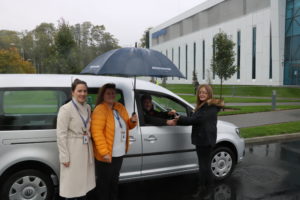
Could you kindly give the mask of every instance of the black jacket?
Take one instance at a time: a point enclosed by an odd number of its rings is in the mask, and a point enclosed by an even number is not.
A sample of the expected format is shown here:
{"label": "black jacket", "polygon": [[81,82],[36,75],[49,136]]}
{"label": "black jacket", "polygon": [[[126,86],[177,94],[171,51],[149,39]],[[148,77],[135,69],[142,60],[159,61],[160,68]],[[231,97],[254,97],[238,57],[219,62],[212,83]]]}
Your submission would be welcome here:
{"label": "black jacket", "polygon": [[166,124],[166,123],[168,116],[168,112],[158,112],[152,109],[153,110],[148,111],[144,110],[144,120],[146,124],[150,124],[154,126],[165,126]]}
{"label": "black jacket", "polygon": [[180,116],[180,117],[177,123],[181,125],[192,125],[192,133],[191,137],[192,141],[192,144],[200,146],[212,146],[212,147],[216,144],[217,132],[217,113],[221,110],[219,109],[223,106],[223,102],[219,100],[212,100],[205,104],[199,109],[190,117],[188,117]]}

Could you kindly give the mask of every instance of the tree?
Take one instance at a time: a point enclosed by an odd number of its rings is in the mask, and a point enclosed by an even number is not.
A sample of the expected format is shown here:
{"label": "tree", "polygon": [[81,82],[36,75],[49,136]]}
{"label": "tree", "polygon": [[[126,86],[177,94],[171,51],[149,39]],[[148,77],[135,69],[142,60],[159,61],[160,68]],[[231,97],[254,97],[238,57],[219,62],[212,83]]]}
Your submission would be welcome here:
{"label": "tree", "polygon": [[11,48],[7,50],[4,49],[0,50],[0,73],[35,73],[35,69],[31,62],[26,61],[20,56],[19,51],[15,48]]}
{"label": "tree", "polygon": [[14,47],[19,47],[20,43],[19,33],[15,31],[5,30],[0,30],[0,49],[8,49]]}
{"label": "tree", "polygon": [[194,87],[194,93],[196,94],[199,84],[197,74],[198,73],[194,70],[193,69],[193,74],[192,83]]}
{"label": "tree", "polygon": [[73,33],[71,30],[70,26],[62,19],[59,23],[59,27],[57,32],[54,37],[55,45],[55,53],[52,58],[56,64],[57,65],[53,66],[52,71],[54,67],[54,69],[56,73],[63,73],[68,74],[77,73],[79,72],[79,68],[78,64],[79,62],[78,58],[76,54],[77,47],[75,42]]}
{"label": "tree", "polygon": [[30,56],[31,57],[26,57],[26,59],[31,59],[38,70],[38,73],[49,73],[51,70],[48,64],[48,59],[53,55],[54,51],[54,38],[56,31],[54,24],[50,23],[41,23],[41,24],[37,26],[34,30],[29,32],[23,37],[22,42],[25,54],[26,55]]}
{"label": "tree", "polygon": [[113,35],[106,31],[104,25],[94,25],[90,22],[86,22],[72,26],[66,23],[64,19],[61,19],[58,23],[57,27],[51,23],[42,23],[34,29],[30,31],[18,32],[6,30],[0,30],[0,49],[8,49],[12,47],[16,48],[23,59],[32,62],[38,73],[78,73],[90,62],[96,57],[112,49],[119,48],[118,41]]}
{"label": "tree", "polygon": [[153,27],[148,27],[144,32],[141,39],[140,38],[140,42],[139,46],[143,48],[149,48],[149,32],[152,28]]}
{"label": "tree", "polygon": [[212,60],[211,64],[212,70],[220,79],[220,86],[221,84],[220,91],[220,97],[222,100],[222,97],[223,81],[229,79],[235,73],[237,69],[236,65],[234,65],[235,59],[235,53],[233,49],[235,45],[235,44],[229,37],[226,33],[222,32],[218,33],[214,37],[213,47],[216,53],[212,56]]}

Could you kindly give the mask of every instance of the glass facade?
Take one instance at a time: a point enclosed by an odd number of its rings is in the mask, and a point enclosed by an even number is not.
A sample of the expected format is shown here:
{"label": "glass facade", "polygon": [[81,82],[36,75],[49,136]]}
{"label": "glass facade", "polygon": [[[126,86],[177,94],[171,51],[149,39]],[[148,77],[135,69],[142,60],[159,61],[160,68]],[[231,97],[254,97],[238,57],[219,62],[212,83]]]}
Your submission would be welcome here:
{"label": "glass facade", "polygon": [[300,85],[300,0],[286,0],[286,4],[285,37],[285,46],[284,67],[284,84],[287,85]]}

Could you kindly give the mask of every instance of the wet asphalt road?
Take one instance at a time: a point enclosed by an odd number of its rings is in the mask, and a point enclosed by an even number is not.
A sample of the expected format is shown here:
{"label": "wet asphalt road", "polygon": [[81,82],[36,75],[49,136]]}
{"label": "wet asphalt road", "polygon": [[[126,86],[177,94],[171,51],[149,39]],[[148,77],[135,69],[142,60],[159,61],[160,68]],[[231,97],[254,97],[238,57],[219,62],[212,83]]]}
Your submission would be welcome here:
{"label": "wet asphalt road", "polygon": [[246,147],[246,155],[242,163],[237,166],[233,174],[225,181],[215,183],[210,194],[206,194],[204,199],[203,195],[198,194],[197,187],[197,174],[185,175],[159,179],[120,184],[120,200],[133,200],[137,199],[148,200],[160,200],[184,200],[201,199],[224,200],[251,200],[272,199],[277,200],[281,199],[286,200],[296,200],[300,199],[300,140],[288,142],[249,146]]}

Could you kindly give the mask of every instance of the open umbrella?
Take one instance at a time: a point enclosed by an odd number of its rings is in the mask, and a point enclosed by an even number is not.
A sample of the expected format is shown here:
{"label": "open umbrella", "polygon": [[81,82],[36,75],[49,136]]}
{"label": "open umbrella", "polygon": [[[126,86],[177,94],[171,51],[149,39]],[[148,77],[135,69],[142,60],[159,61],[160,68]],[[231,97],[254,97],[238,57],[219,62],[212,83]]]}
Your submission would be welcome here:
{"label": "open umbrella", "polygon": [[[107,75],[117,75],[131,77],[129,76],[134,76],[134,89],[135,91],[136,76],[142,76],[165,77],[175,77],[184,78],[184,77],[177,67],[165,56],[161,53],[155,50],[150,49],[140,48],[126,47],[112,50],[105,53],[97,57],[82,70],[81,74]],[[135,110],[135,104],[134,107]]]}

